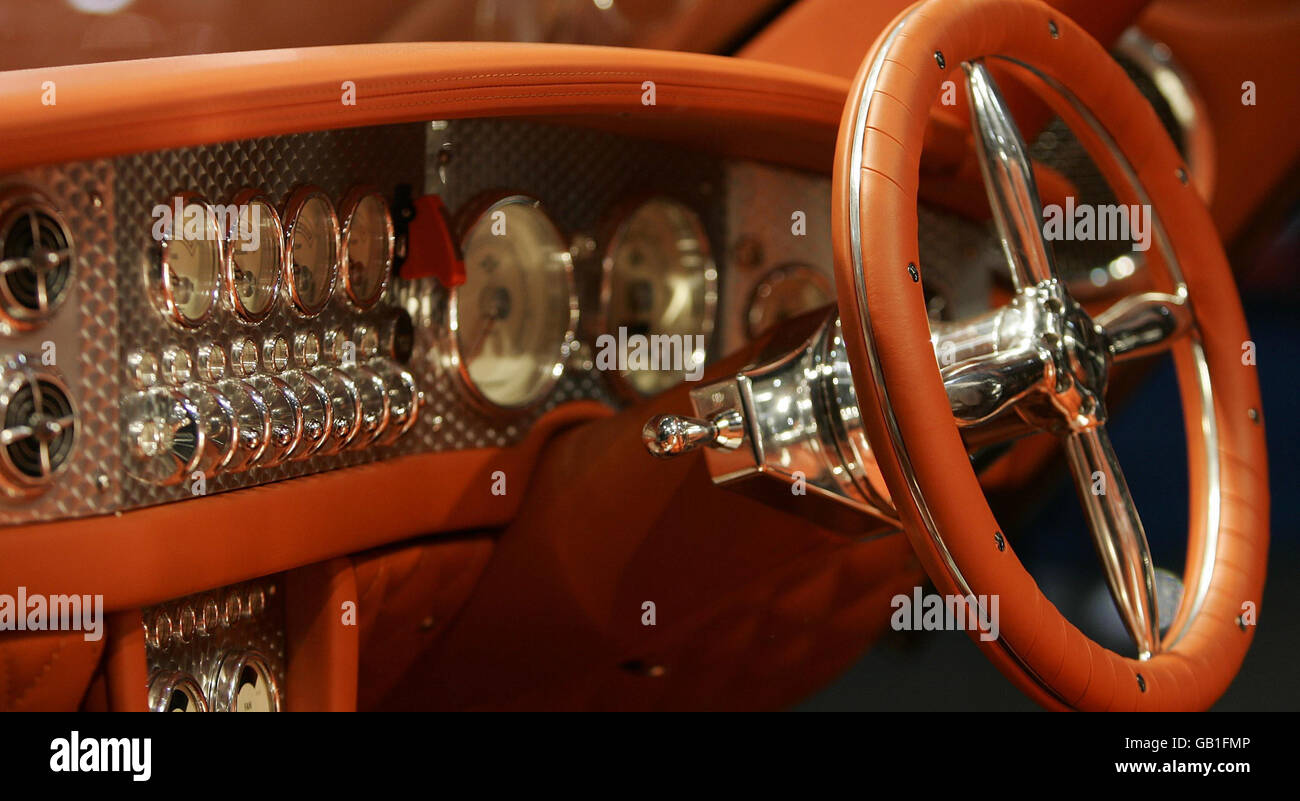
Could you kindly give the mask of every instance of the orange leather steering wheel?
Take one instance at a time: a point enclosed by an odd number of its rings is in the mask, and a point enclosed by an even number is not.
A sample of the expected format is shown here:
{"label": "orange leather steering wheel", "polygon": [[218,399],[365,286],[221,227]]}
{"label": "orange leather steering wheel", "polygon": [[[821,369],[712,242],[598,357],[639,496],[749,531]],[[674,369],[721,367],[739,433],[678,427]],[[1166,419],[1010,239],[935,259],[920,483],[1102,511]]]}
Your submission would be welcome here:
{"label": "orange leather steering wheel", "polygon": [[[1267,466],[1259,389],[1242,309],[1223,249],[1178,153],[1152,110],[1116,62],[1083,29],[1045,4],[1031,0],[927,0],[904,11],[874,44],[856,78],[841,123],[835,164],[833,232],[840,312],[849,358],[866,427],[911,543],[941,593],[1000,597],[1000,635],[989,642],[970,634],[1005,675],[1038,702],[1052,709],[1127,710],[1205,709],[1218,699],[1238,671],[1253,635],[1264,582],[1268,539]],[[987,67],[992,62],[1021,74],[1071,126],[1118,193],[1153,211],[1154,246],[1146,259],[1154,291],[1122,301],[1093,321],[1058,280],[1025,147]],[[998,527],[968,457],[979,432],[1007,429],[1008,422],[1061,436],[1113,598],[1137,646],[1132,656],[1107,650],[1080,632],[1047,600]],[[922,290],[926,267],[918,257],[917,198],[919,159],[930,106],[948,80],[966,84],[975,140],[997,228],[1018,290],[1011,304],[973,322],[931,330]],[[1182,596],[1167,626],[1162,626],[1146,536],[1106,433],[1105,383],[1113,362],[1166,349],[1174,355],[1183,405],[1189,454],[1191,522]]]}

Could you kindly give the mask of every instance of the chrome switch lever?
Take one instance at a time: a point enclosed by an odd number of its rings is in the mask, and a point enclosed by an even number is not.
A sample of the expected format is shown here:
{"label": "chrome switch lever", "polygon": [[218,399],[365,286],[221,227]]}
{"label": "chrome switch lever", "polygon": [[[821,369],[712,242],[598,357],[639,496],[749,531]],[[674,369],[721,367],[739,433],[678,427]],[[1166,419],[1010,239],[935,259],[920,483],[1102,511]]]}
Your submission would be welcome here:
{"label": "chrome switch lever", "polygon": [[744,437],[744,420],[738,411],[728,410],[705,419],[676,415],[658,415],[649,420],[642,429],[642,438],[647,451],[659,458],[668,458],[691,451],[702,445],[709,447],[733,450],[739,447]]}

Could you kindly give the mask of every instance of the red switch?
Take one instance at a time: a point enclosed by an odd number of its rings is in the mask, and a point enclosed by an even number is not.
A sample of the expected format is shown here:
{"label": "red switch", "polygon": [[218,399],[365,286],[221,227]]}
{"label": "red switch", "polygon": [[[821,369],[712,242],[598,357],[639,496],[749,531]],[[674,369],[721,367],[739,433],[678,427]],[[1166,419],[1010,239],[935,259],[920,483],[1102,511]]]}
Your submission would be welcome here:
{"label": "red switch", "polygon": [[400,276],[405,280],[435,276],[444,287],[449,289],[463,284],[466,279],[464,262],[452,231],[448,211],[439,195],[423,195],[413,201],[415,214],[408,226],[407,258],[400,270]]}

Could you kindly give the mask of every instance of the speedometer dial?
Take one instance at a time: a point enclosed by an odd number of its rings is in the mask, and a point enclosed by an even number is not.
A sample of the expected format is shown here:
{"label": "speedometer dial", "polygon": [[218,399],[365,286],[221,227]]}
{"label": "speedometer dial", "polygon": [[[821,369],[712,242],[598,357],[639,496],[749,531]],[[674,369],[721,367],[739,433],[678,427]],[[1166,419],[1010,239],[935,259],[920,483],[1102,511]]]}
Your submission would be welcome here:
{"label": "speedometer dial", "polygon": [[185,326],[198,326],[208,318],[216,302],[222,261],[223,234],[218,223],[216,212],[197,194],[183,193],[168,200],[166,212],[158,211],[159,221],[155,224],[154,233],[158,239],[157,258],[146,275],[146,285],[156,305],[170,320]]}
{"label": "speedometer dial", "polygon": [[667,363],[658,357],[645,363],[635,358],[637,351],[633,346],[620,366],[621,379],[640,395],[652,395],[680,383],[686,374],[699,374],[714,325],[717,300],[717,273],[707,237],[698,215],[683,204],[667,198],[652,198],[637,207],[616,226],[604,260],[606,316],[606,332],[618,342],[635,342],[634,336],[646,337],[645,352],[653,356],[667,355]]}
{"label": "speedometer dial", "polygon": [[475,220],[462,241],[467,281],[452,291],[449,301],[449,334],[459,374],[475,399],[497,409],[520,410],[541,400],[561,376],[577,321],[578,307],[573,285],[572,264],[565,240],[534,198],[513,195],[492,204]]}
{"label": "speedometer dial", "polygon": [[324,309],[332,294],[336,278],[340,244],[339,223],[332,204],[323,191],[313,187],[306,187],[296,191],[290,198],[285,210],[286,266],[284,277],[287,294],[294,307],[305,316],[314,316]]}
{"label": "speedometer dial", "polygon": [[266,318],[272,310],[280,285],[284,251],[283,231],[279,216],[268,199],[254,190],[245,190],[236,196],[233,202],[236,212],[228,222],[225,279],[227,298],[234,311],[246,322],[257,322]]}
{"label": "speedometer dial", "polygon": [[349,300],[359,309],[368,309],[378,301],[388,283],[393,262],[394,244],[394,229],[388,206],[382,195],[374,190],[354,189],[342,203],[343,239],[341,278],[343,288]]}

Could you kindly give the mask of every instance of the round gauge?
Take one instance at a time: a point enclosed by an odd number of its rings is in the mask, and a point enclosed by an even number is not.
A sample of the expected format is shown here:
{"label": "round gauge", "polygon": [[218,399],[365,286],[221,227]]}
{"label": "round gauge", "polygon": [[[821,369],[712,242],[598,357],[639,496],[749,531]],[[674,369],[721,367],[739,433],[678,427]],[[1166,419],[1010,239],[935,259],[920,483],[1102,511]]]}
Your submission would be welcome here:
{"label": "round gauge", "polygon": [[370,308],[378,301],[389,281],[394,251],[394,229],[388,206],[382,195],[374,190],[353,189],[345,199],[342,208],[343,229],[342,240],[342,285],[349,300],[360,309]]}
{"label": "round gauge", "polygon": [[285,248],[281,221],[269,199],[253,190],[245,190],[236,196],[233,203],[237,212],[230,217],[226,234],[225,292],[232,308],[240,318],[248,322],[258,322],[266,318],[272,310],[279,289]]}
{"label": "round gauge", "polygon": [[493,203],[473,223],[463,241],[467,281],[452,291],[449,300],[450,339],[460,374],[474,398],[499,409],[523,409],[540,400],[561,377],[579,311],[572,278],[572,264],[565,240],[535,199],[515,195]]}
{"label": "round gauge", "polygon": [[778,323],[824,306],[834,302],[834,292],[828,280],[811,267],[803,264],[791,264],[775,268],[762,277],[752,293],[746,319],[747,331],[751,338],[766,332]]}
{"label": "round gauge", "polygon": [[277,683],[267,659],[257,651],[229,654],[222,662],[219,673],[213,680],[212,705],[214,711],[243,712],[280,712],[280,697]]}
{"label": "round gauge", "polygon": [[167,202],[166,210],[154,224],[153,233],[158,242],[157,261],[146,268],[146,285],[155,304],[172,321],[188,327],[198,326],[208,318],[216,304],[223,257],[223,236],[216,213],[209,204],[195,193],[180,193]]}
{"label": "round gauge", "polygon": [[149,708],[156,712],[209,712],[208,702],[197,680],[190,674],[179,671],[156,671],[151,678],[148,695]]}
{"label": "round gauge", "polygon": [[[657,393],[680,383],[687,373],[699,374],[714,325],[717,300],[717,273],[707,237],[698,216],[684,204],[665,198],[653,198],[639,205],[616,226],[604,260],[606,317],[606,332],[622,344],[637,335],[650,338],[643,352],[648,358],[639,360],[637,347],[628,347],[625,368],[618,373],[631,388],[643,396]],[[668,348],[662,347],[654,337],[667,337]],[[661,363],[660,356],[668,354],[668,364]]]}
{"label": "round gauge", "polygon": [[319,188],[305,187],[296,191],[289,199],[284,217],[286,248],[284,279],[287,294],[294,307],[304,316],[314,316],[324,309],[332,294],[336,278],[340,241],[338,220],[330,200]]}

